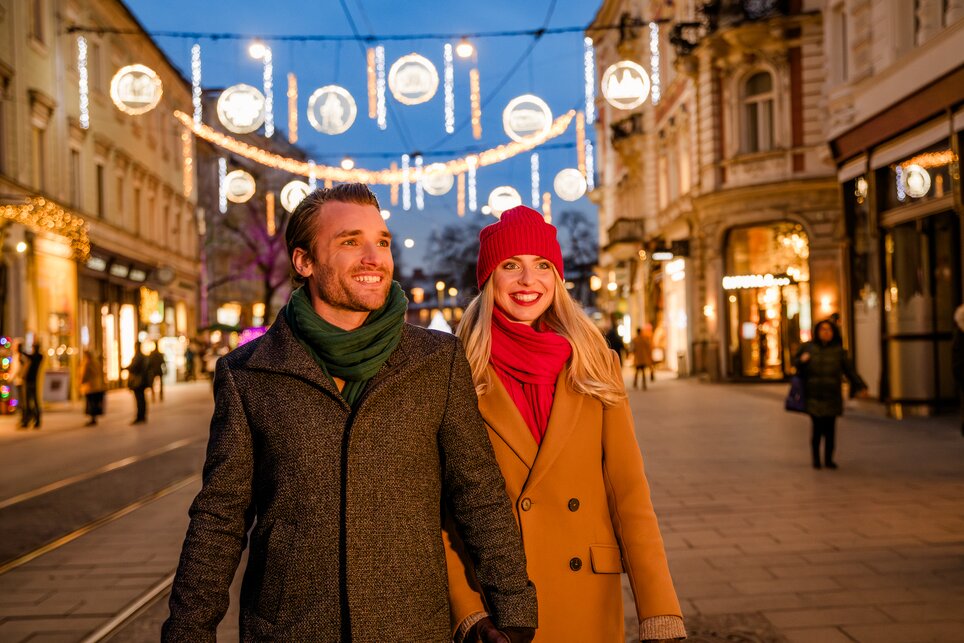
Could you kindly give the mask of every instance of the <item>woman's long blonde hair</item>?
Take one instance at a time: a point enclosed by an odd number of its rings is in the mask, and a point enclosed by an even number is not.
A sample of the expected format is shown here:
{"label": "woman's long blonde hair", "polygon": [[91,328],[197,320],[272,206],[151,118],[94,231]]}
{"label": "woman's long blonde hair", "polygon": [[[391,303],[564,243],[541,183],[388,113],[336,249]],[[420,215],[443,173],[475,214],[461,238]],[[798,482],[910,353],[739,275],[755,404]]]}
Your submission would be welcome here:
{"label": "woman's long blonde hair", "polygon": [[[572,348],[572,355],[569,361],[568,382],[573,390],[600,400],[606,406],[613,406],[626,398],[625,387],[620,375],[614,371],[611,353],[601,333],[566,289],[554,267],[555,291],[552,303],[537,323],[545,325],[568,340]],[[491,354],[491,327],[494,308],[494,288],[489,278],[478,296],[467,306],[456,333],[464,345],[478,396],[484,394],[492,384],[487,369]]]}

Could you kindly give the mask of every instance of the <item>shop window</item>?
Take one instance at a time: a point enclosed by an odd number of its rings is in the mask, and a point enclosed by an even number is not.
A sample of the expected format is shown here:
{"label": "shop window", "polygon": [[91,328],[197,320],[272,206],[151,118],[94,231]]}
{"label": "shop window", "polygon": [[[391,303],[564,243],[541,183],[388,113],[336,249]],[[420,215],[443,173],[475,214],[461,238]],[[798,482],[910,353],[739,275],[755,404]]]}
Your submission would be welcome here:
{"label": "shop window", "polygon": [[727,339],[730,372],[733,376],[766,379],[782,379],[792,372],[792,360],[801,343],[810,340],[812,327],[809,280],[809,238],[801,226],[788,221],[768,225],[734,229],[728,235],[726,245],[726,274],[723,285],[726,302],[728,329]]}
{"label": "shop window", "polygon": [[768,72],[758,72],[749,77],[744,84],[743,99],[744,126],[743,131],[743,151],[748,153],[766,151],[773,148],[774,136],[774,105],[773,76]]}
{"label": "shop window", "polygon": [[877,178],[881,184],[882,210],[887,210],[916,202],[939,199],[952,194],[951,175],[951,166],[957,162],[958,158],[946,140],[938,144],[926,149],[919,153],[879,170]]}

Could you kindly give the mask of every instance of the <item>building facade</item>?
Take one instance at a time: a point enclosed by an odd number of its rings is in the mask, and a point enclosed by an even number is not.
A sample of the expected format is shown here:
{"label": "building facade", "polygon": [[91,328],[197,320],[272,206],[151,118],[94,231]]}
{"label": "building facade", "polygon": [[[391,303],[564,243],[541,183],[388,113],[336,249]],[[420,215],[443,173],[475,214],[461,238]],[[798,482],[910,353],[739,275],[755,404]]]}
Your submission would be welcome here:
{"label": "building facade", "polygon": [[857,368],[896,416],[909,412],[929,412],[956,404],[956,389],[951,370],[952,313],[962,300],[961,218],[962,206],[959,160],[964,124],[964,0],[829,0],[823,15],[828,76],[829,139],[841,192],[848,249],[849,276],[844,292]]}
{"label": "building facade", "polygon": [[[0,334],[38,343],[46,354],[44,390],[48,401],[76,396],[81,352],[95,349],[104,359],[107,382],[118,387],[138,343],[149,341],[161,346],[172,367],[196,326],[199,269],[193,138],[184,138],[171,112],[191,110],[191,88],[122,3],[114,0],[0,0],[0,179],[2,315]],[[163,91],[159,105],[142,115],[121,112],[111,100],[112,77],[122,68],[135,63],[149,66],[161,80]]]}
{"label": "building facade", "polygon": [[[592,193],[600,208],[600,273],[604,306],[616,313],[626,335],[647,324],[653,327],[656,359],[681,374],[701,373],[736,380],[781,380],[791,373],[793,355],[801,343],[810,340],[815,321],[843,311],[845,243],[834,164],[827,147],[823,25],[820,2],[722,2],[606,0],[586,34],[594,39],[598,76],[619,60],[634,60],[650,74],[650,98],[632,110],[617,109],[601,97],[598,104],[599,187]],[[592,30],[605,25],[621,25],[620,29]]]}

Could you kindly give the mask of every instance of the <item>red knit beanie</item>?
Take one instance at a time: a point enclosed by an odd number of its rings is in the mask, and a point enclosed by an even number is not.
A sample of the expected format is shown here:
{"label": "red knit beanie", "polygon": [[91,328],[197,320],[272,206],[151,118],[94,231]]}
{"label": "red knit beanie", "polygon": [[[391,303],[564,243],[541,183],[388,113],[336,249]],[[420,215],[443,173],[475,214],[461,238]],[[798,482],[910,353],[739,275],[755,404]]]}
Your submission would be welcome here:
{"label": "red knit beanie", "polygon": [[504,212],[499,221],[483,228],[480,233],[480,245],[477,268],[477,281],[480,289],[501,261],[517,255],[538,255],[549,261],[555,266],[560,278],[564,278],[563,259],[560,246],[556,237],[556,228],[550,224],[546,223],[542,215],[535,210],[520,204]]}

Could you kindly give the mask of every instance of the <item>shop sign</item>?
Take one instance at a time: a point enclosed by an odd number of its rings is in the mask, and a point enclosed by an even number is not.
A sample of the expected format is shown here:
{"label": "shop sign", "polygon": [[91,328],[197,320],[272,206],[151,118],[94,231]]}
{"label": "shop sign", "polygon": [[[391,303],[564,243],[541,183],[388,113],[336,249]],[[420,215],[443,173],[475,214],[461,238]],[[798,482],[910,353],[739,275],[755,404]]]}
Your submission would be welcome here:
{"label": "shop sign", "polygon": [[388,79],[389,88],[396,100],[407,105],[416,105],[429,101],[435,94],[439,84],[439,78],[435,66],[426,58],[418,54],[412,53],[398,59],[390,68]]}
{"label": "shop sign", "polygon": [[786,276],[775,276],[769,273],[764,275],[757,274],[753,275],[724,276],[722,282],[724,290],[752,289],[753,288],[765,288],[775,286],[786,286],[792,283],[790,278]]}
{"label": "shop sign", "polygon": [[218,98],[216,109],[219,120],[224,127],[234,133],[242,134],[256,131],[264,122],[265,116],[265,97],[259,89],[246,84],[236,84],[224,90]]}
{"label": "shop sign", "polygon": [[318,131],[325,134],[334,135],[340,134],[348,130],[354,122],[357,115],[357,105],[351,94],[345,88],[335,85],[329,85],[317,89],[310,97],[308,103],[308,119],[312,126]]}
{"label": "shop sign", "polygon": [[151,111],[159,102],[162,95],[162,81],[154,70],[144,65],[134,64],[122,68],[113,76],[110,87],[110,95],[113,102],[120,111],[132,115],[139,115]]}
{"label": "shop sign", "polygon": [[531,94],[526,94],[512,99],[503,111],[503,122],[504,130],[511,139],[518,142],[523,142],[526,137],[537,135],[545,135],[549,133],[552,123],[552,114],[547,104],[540,98]]}
{"label": "shop sign", "polygon": [[649,95],[650,87],[650,80],[646,71],[635,62],[624,60],[609,66],[601,79],[601,89],[604,96],[611,105],[621,110],[630,110],[642,104]]}

